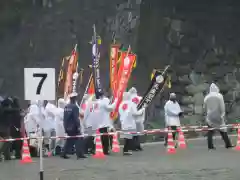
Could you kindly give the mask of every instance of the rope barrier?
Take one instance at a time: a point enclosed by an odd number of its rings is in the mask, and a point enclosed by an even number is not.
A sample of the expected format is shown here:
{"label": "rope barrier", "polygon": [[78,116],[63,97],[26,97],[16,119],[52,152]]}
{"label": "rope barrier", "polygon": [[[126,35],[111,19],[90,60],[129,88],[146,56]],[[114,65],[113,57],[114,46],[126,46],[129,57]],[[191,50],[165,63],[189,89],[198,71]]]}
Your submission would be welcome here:
{"label": "rope barrier", "polygon": [[[169,130],[166,128],[162,129],[159,129],[145,130],[142,132],[129,132],[119,131],[106,133],[94,134],[90,135],[86,134],[73,136],[61,136],[47,137],[41,136],[43,137],[30,137],[20,138],[16,138],[0,139],[0,142],[7,142],[20,141],[32,139],[58,139],[77,138],[82,138],[90,136],[97,137],[95,136],[109,135],[113,135],[117,133],[120,134],[136,135],[151,134],[163,133],[174,132],[178,132],[178,130]],[[184,126],[180,127],[182,130],[182,132],[201,132],[213,130],[224,130],[230,128],[238,129],[240,128],[240,124],[231,124],[223,126],[222,126],[219,128],[210,128],[207,126]]]}

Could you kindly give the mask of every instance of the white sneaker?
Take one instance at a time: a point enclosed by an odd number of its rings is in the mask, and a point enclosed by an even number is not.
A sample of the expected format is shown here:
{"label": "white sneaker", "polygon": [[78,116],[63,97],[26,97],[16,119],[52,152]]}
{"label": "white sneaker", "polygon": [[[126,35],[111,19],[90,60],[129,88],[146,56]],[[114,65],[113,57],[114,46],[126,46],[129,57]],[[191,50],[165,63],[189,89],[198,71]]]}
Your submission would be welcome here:
{"label": "white sneaker", "polygon": [[123,152],[123,155],[132,155],[132,152]]}

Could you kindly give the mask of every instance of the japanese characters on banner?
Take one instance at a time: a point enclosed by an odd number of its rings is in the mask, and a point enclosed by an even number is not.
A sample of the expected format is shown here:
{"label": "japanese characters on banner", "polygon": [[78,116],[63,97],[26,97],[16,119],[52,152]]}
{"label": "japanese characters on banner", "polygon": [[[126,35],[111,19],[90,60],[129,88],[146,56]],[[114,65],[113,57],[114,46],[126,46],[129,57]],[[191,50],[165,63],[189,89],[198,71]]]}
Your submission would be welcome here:
{"label": "japanese characters on banner", "polygon": [[92,68],[94,83],[95,93],[96,99],[99,99],[101,94],[102,94],[102,88],[100,76],[100,62],[99,64],[100,58],[100,52],[98,47],[99,45],[99,40],[98,42],[99,37],[97,37],[95,25],[94,24],[93,29],[94,33],[93,31],[92,44]]}
{"label": "japanese characters on banner", "polygon": [[123,93],[126,89],[128,84],[128,82],[130,78],[133,66],[136,60],[136,55],[132,53],[124,52],[122,52],[121,57],[122,58],[120,62],[120,67],[118,71],[118,81],[117,92],[115,96],[114,95],[114,99],[118,99],[115,110],[112,113],[111,111],[110,117],[114,120],[117,118],[118,114],[118,109],[120,104],[122,100]]}
{"label": "japanese characters on banner", "polygon": [[150,85],[148,89],[141,100],[137,107],[138,110],[142,108],[145,108],[150,105],[153,100],[160,91],[163,90],[164,87],[168,80],[168,71],[170,67],[171,66],[167,66],[162,72],[160,71],[154,70],[153,74],[152,72],[151,80],[152,78]]}
{"label": "japanese characters on banner", "polygon": [[72,93],[77,93],[77,95],[80,91],[81,85],[82,84],[83,72],[85,70],[81,69],[80,68],[79,74],[77,70],[76,71],[73,75],[72,82]]}
{"label": "japanese characters on banner", "polygon": [[118,77],[118,67],[117,62],[118,64],[118,59],[119,47],[121,46],[113,44],[115,45],[111,45],[110,50],[110,85],[112,92],[113,96],[116,96],[117,91]]}
{"label": "japanese characters on banner", "polygon": [[[67,100],[69,94],[71,94],[73,90],[73,79],[76,78],[76,74],[78,65],[77,52],[77,45],[75,45],[75,48],[73,50],[69,60],[68,65],[66,77],[64,89],[64,99]],[[75,72],[75,76],[74,74]]]}

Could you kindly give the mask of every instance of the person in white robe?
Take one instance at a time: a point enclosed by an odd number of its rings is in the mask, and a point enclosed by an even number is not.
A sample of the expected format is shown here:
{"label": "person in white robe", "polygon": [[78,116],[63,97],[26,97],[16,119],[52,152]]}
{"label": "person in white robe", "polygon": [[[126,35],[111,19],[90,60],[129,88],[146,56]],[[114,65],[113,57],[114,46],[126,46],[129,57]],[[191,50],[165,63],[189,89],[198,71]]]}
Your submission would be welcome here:
{"label": "person in white robe", "polygon": [[45,117],[45,120],[44,120],[42,125],[43,129],[44,135],[46,138],[44,140],[44,147],[49,151],[54,151],[56,146],[56,139],[50,139],[51,137],[55,137],[56,135],[56,125],[55,116],[55,112],[57,108],[54,104],[44,101],[44,105],[46,104],[45,108],[44,109],[43,113]]}
{"label": "person in white robe", "polygon": [[[84,129],[84,133],[88,135],[88,136],[86,139],[86,149],[87,153],[95,154],[95,137],[92,135],[97,133],[96,132],[99,127],[99,120],[98,122],[99,116],[99,110],[100,109],[96,108],[96,104],[98,101],[97,99],[96,101],[95,95],[90,96],[87,101],[85,110],[80,112],[80,115],[83,119]],[[84,97],[87,98],[87,97],[88,96]]]}
{"label": "person in white robe", "polygon": [[[165,127],[176,132],[171,133],[173,134],[173,140],[177,139],[176,138],[176,134],[177,128],[181,126],[180,123],[180,116],[184,115],[183,114],[183,111],[182,111],[178,102],[177,103],[176,94],[174,93],[170,93],[170,97],[168,101],[166,103],[164,107],[165,117]],[[165,146],[167,145],[168,141],[168,137],[166,134],[165,141]]]}
{"label": "person in white robe", "polygon": [[95,132],[92,127],[92,124],[93,126],[91,119],[92,121],[91,115],[89,116],[90,111],[90,107],[92,103],[92,96],[87,94],[86,93],[83,97],[82,102],[80,109],[79,115],[80,113],[80,119],[82,123],[83,127],[83,132],[86,137],[84,138],[85,146],[85,154],[93,154],[94,152],[95,147],[94,146],[94,137],[92,136]]}
{"label": "person in white robe", "polygon": [[110,128],[113,128],[113,122],[110,117],[110,113],[115,109],[117,101],[117,99],[115,99],[113,103],[110,103],[110,99],[106,97],[103,93],[98,101],[99,111],[100,113],[98,118],[99,124],[99,129],[100,133],[104,133],[106,135],[102,135],[101,138],[102,143],[103,147],[103,152],[105,155],[109,155],[110,154],[109,149],[110,151],[110,135],[108,134],[110,130]]}
{"label": "person in white robe", "polygon": [[[231,142],[229,138],[227,133],[227,129],[221,129],[221,130],[218,128],[225,126],[225,105],[223,96],[219,91],[219,89],[216,84],[212,83],[210,86],[210,89],[208,94],[207,95],[204,99],[204,109],[206,112],[206,122],[209,128],[216,128],[220,133],[225,143],[225,147],[227,148],[231,148],[233,147]],[[210,150],[215,149],[214,145],[213,144],[213,139],[212,139],[214,132],[214,130],[209,130],[208,133],[208,149]]]}
{"label": "person in white robe", "polygon": [[[64,99],[63,98],[59,98],[61,99],[58,99],[58,106],[55,111],[55,115],[56,129],[56,136],[61,137],[65,136],[66,135],[65,130],[63,124],[63,120],[64,108],[66,105],[66,103]],[[63,138],[60,138],[56,139],[56,146],[55,153],[56,155],[60,155],[63,147],[64,147],[65,141]]]}
{"label": "person in white robe", "polygon": [[143,113],[144,109],[141,109],[141,111],[136,111],[136,107],[134,103],[131,101],[131,97],[129,92],[124,92],[123,95],[123,99],[119,107],[119,111],[121,126],[122,131],[121,138],[124,138],[125,140],[123,151],[123,154],[126,155],[130,155],[132,154],[133,146],[133,135],[132,133],[136,132],[136,121],[133,115],[138,115]]}
{"label": "person in white robe", "polygon": [[[28,113],[26,115],[24,119],[24,125],[27,137],[34,138],[40,137],[41,134],[40,127],[43,120],[43,117],[40,112],[39,102],[37,101],[31,101],[28,109]],[[39,147],[39,141],[36,139],[30,139],[29,142],[29,144],[31,156],[35,157],[38,155]]]}
{"label": "person in white robe", "polygon": [[[136,122],[136,128],[137,134],[133,137],[134,143],[134,149],[132,150],[137,151],[141,151],[143,150],[141,146],[140,140],[140,136],[143,135],[144,129],[145,113],[145,109],[142,114],[138,115],[134,115],[133,117],[135,118]],[[135,87],[133,87],[127,92],[129,92],[131,97],[131,100],[135,105],[137,109],[137,106],[140,102],[142,98],[141,96],[138,96],[137,91]]]}

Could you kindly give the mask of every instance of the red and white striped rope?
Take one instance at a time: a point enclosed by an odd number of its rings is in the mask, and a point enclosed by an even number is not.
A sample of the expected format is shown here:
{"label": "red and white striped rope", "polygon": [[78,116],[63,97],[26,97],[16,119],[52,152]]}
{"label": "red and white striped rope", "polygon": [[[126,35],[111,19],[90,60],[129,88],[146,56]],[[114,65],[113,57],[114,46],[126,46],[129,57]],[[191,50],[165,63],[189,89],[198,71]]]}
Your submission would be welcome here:
{"label": "red and white striped rope", "polygon": [[[183,133],[184,132],[202,132],[206,131],[219,129],[222,130],[230,128],[238,129],[240,128],[240,124],[230,124],[228,125],[222,126],[219,128],[210,128],[207,126],[184,126],[180,127]],[[145,130],[142,132],[129,132],[119,131],[106,133],[94,134],[90,135],[92,136],[96,136],[109,135],[113,135],[117,133],[128,134],[132,135],[145,134],[151,134],[164,133],[173,132],[177,132],[180,130],[169,130],[166,128],[162,129],[159,129]],[[87,134],[82,134],[84,135],[70,136],[63,136],[45,137],[32,137],[18,138],[0,139],[0,142],[8,142],[33,139],[58,139],[77,138],[90,136]]]}

